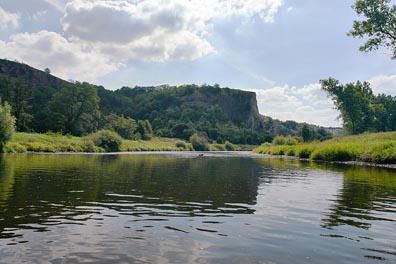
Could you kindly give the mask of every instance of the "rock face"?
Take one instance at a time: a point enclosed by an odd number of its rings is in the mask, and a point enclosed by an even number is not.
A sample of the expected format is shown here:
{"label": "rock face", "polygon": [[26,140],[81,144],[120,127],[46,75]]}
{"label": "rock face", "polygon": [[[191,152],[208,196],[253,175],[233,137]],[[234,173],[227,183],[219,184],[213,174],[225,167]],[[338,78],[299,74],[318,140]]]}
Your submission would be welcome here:
{"label": "rock face", "polygon": [[[264,118],[259,113],[257,105],[256,93],[227,88],[220,88],[217,86],[207,86],[185,85],[187,86],[171,87],[167,86],[159,87],[149,87],[131,88],[125,87],[115,91],[106,90],[102,87],[98,87],[98,94],[101,100],[101,110],[107,114],[114,112],[120,114],[129,115],[134,118],[145,119],[150,119],[150,112],[156,110],[164,111],[168,108],[177,106],[181,111],[195,109],[209,109],[214,106],[219,106],[223,115],[235,125],[260,131],[264,130]],[[40,89],[43,87],[51,87],[58,91],[67,82],[50,74],[21,63],[0,59],[0,73],[7,76],[24,80],[29,86],[35,89]],[[154,100],[161,101],[160,97],[166,97],[176,93],[174,100],[170,100],[159,109],[152,109],[147,105],[139,105],[140,110],[132,110],[129,114],[121,111],[117,111],[117,106],[124,110],[136,106],[142,97],[149,97],[154,93],[162,93],[158,96],[154,96]],[[111,97],[118,102],[114,103],[105,104]]]}
{"label": "rock face", "polygon": [[10,77],[21,79],[25,81],[30,85],[34,87],[43,86],[48,86],[52,87],[59,90],[61,86],[67,82],[63,80],[52,75],[29,66],[29,65],[24,64],[12,61],[5,60],[0,58],[0,73]]}
{"label": "rock face", "polygon": [[221,98],[220,104],[227,116],[237,124],[241,126],[247,127],[256,130],[260,131],[264,129],[263,117],[259,113],[257,104],[256,93],[252,92],[230,89],[225,88],[223,94]]}

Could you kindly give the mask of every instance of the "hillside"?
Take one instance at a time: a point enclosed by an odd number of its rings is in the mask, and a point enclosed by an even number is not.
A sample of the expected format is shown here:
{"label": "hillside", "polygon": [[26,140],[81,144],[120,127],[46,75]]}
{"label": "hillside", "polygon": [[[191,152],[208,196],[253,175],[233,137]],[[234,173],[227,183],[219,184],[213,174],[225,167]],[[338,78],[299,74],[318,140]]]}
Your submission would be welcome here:
{"label": "hillside", "polygon": [[[0,97],[12,105],[17,121],[17,131],[45,132],[50,131],[56,131],[78,135],[86,134],[106,126],[110,115],[114,114],[135,120],[148,120],[157,136],[182,138],[187,140],[193,133],[200,133],[212,141],[223,142],[227,140],[234,143],[247,144],[259,144],[266,141],[271,141],[274,135],[280,134],[287,135],[301,135],[302,126],[309,128],[312,139],[322,139],[330,137],[331,133],[327,130],[316,126],[289,121],[284,122],[260,115],[257,106],[256,93],[228,88],[221,88],[217,85],[194,85],[147,87],[124,87],[114,91],[108,90],[101,86],[94,86],[87,83],[71,83],[24,64],[0,59]],[[79,109],[68,109],[69,106],[86,106],[85,113]],[[63,112],[70,112],[69,117]]]}
{"label": "hillside", "polygon": [[0,59],[0,74],[10,77],[20,79],[25,81],[29,86],[36,87],[50,86],[51,87],[58,90],[67,82],[59,78],[47,73],[43,71],[38,70],[25,64],[19,63],[14,61],[10,61],[2,59]]}

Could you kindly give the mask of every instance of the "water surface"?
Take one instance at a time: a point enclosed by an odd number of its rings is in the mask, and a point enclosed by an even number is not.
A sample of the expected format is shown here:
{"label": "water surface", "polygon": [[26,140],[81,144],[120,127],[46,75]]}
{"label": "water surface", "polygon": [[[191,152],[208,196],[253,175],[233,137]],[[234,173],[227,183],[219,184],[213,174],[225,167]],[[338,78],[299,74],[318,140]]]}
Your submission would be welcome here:
{"label": "water surface", "polygon": [[0,263],[396,263],[396,170],[324,164],[304,163],[297,161],[260,158],[256,156],[222,155],[211,154],[200,157],[196,154],[169,153],[138,155],[0,155]]}

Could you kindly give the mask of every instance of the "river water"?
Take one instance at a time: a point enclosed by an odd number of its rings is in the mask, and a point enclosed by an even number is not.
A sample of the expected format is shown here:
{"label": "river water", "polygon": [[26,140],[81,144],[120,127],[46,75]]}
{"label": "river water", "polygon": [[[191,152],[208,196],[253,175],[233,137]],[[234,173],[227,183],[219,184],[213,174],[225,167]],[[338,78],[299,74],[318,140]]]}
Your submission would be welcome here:
{"label": "river water", "polygon": [[215,153],[200,155],[196,153],[159,153],[154,154],[86,155],[45,155],[33,154],[0,156],[0,263],[396,263],[396,170],[329,164],[318,164],[291,160],[271,159],[243,153],[219,154]]}

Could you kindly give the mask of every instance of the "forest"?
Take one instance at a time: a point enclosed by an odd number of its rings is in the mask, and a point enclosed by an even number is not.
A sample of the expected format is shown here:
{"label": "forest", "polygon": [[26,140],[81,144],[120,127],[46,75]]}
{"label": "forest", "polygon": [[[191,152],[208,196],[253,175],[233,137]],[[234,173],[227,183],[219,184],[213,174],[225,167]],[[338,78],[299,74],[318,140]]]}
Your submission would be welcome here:
{"label": "forest", "polygon": [[258,113],[256,98],[254,93],[228,88],[221,88],[217,85],[194,85],[146,87],[126,87],[113,91],[84,82],[67,82],[53,76],[47,71],[41,71],[16,62],[1,60],[0,62],[9,70],[0,74],[0,97],[3,102],[7,102],[11,108],[11,113],[15,118],[15,127],[17,132],[31,132],[44,133],[49,131],[56,132],[66,135],[83,136],[103,129],[115,131],[125,139],[137,139],[150,140],[153,136],[162,137],[177,138],[188,140],[192,135],[197,134],[211,142],[222,144],[227,141],[237,144],[259,145],[264,142],[271,142],[275,135],[293,136],[302,137],[303,133],[306,140],[323,140],[332,136],[331,130],[308,124],[303,124],[292,121],[280,121],[267,116],[263,116]]}

